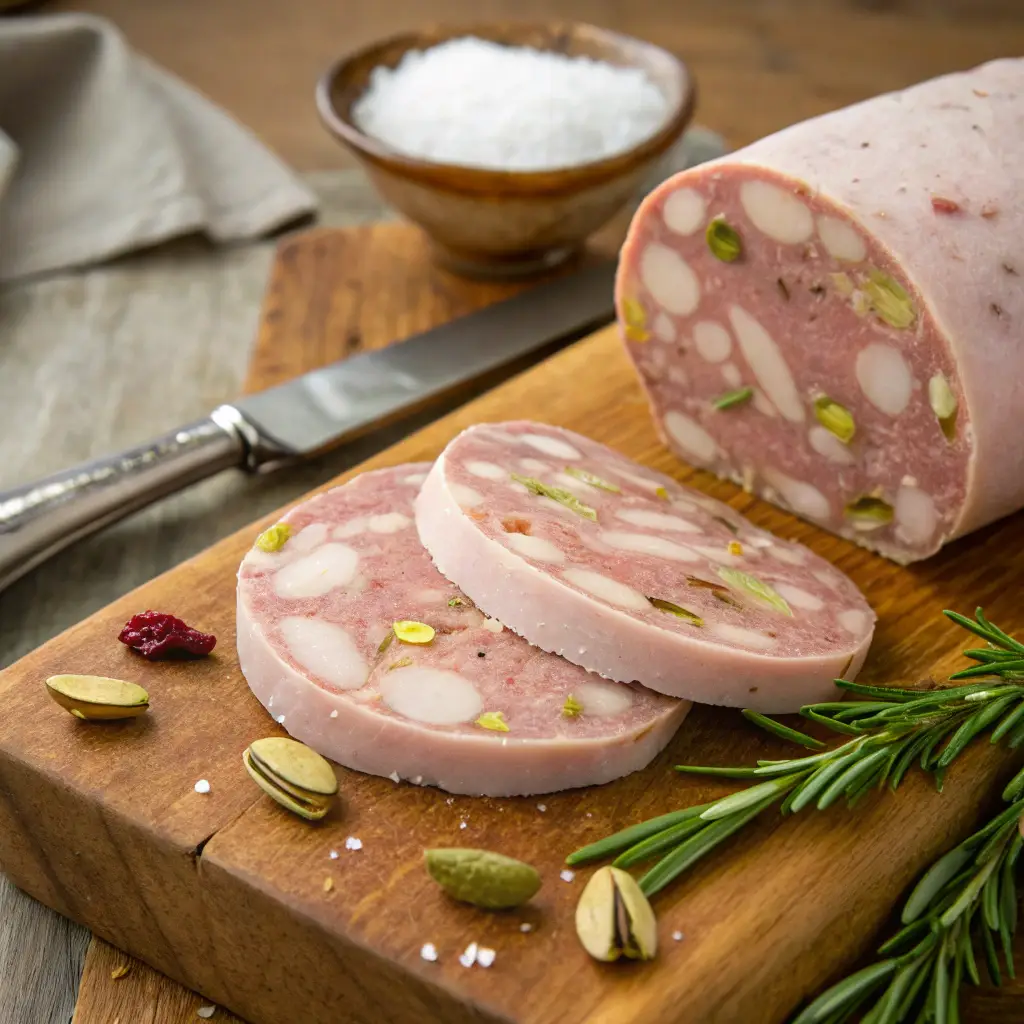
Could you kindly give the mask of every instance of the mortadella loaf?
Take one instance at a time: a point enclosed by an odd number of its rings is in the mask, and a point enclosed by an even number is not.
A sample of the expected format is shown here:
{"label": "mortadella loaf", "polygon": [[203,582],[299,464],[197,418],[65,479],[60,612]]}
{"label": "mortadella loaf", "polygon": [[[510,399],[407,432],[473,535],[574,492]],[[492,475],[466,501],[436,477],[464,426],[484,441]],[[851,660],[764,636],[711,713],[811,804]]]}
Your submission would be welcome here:
{"label": "mortadella loaf", "polygon": [[791,712],[812,701],[835,699],[834,678],[853,679],[865,660],[876,616],[849,577],[801,545],[782,540],[753,525],[728,506],[665,477],[592,440],[560,428],[529,422],[474,425],[454,439],[435,462],[415,502],[417,530],[438,569],[488,613],[535,645],[601,675],[703,703],[747,707],[767,712]]}
{"label": "mortadella loaf", "polygon": [[684,460],[708,469],[817,524],[903,564],[928,557],[942,545],[1024,506],[1024,183],[1024,59],[1006,59],[936,79],[792,126],[730,155],[676,175],[651,193],[634,216],[621,256],[616,286],[618,319],[665,442]]}

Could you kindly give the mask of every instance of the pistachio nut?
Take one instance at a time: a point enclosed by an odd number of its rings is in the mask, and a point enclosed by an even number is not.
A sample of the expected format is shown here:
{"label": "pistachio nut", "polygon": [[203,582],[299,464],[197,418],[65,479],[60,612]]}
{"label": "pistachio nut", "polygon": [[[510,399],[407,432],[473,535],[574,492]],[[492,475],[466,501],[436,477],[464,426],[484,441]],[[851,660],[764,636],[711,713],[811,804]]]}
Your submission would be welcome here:
{"label": "pistachio nut", "polygon": [[309,820],[318,820],[324,817],[330,808],[338,788],[336,775],[330,763],[310,748],[295,740],[285,737],[269,737],[254,742],[243,754],[243,762],[249,774],[260,788],[285,808]]}
{"label": "pistachio nut", "polygon": [[863,288],[870,303],[871,310],[884,322],[898,329],[907,329],[914,325],[917,315],[912,299],[898,282],[890,276],[872,267]]}
{"label": "pistachio nut", "polygon": [[852,521],[854,528],[861,531],[865,531],[879,528],[891,522],[894,516],[894,509],[889,503],[879,497],[872,495],[864,495],[846,504],[844,511],[845,516]]}
{"label": "pistachio nut", "polygon": [[486,850],[458,848],[427,849],[424,854],[426,868],[431,877],[453,898],[484,909],[495,910],[516,907],[532,898],[541,886],[540,876],[533,867],[523,862]]}
{"label": "pistachio nut", "polygon": [[667,600],[648,596],[647,600],[654,608],[674,615],[697,627],[702,627],[704,624],[703,619],[695,613],[679,605]]}
{"label": "pistachio nut", "polygon": [[657,922],[652,908],[635,880],[626,872],[611,866],[605,866],[595,872],[585,887],[577,905],[575,919],[577,934],[585,950],[597,960],[609,962],[623,957],[645,960],[653,959],[657,950]]}
{"label": "pistachio nut", "polygon": [[49,677],[46,681],[47,690],[53,699],[77,718],[85,720],[106,721],[118,720],[139,717],[149,709],[149,697],[146,690],[134,683],[116,679],[98,676],[66,674]]}
{"label": "pistachio nut", "polygon": [[792,618],[793,613],[790,607],[783,597],[769,584],[755,576],[737,569],[726,567],[719,567],[717,573],[730,587],[743,592],[763,604]]}
{"label": "pistachio nut", "polygon": [[814,400],[815,415],[819,423],[824,427],[844,444],[849,444],[856,432],[856,426],[853,416],[847,408],[825,395],[821,395]]}
{"label": "pistachio nut", "polygon": [[720,216],[712,219],[707,226],[705,236],[710,250],[715,257],[724,262],[734,262],[742,255],[742,243],[738,232]]}
{"label": "pistachio nut", "polygon": [[624,324],[624,332],[627,338],[635,342],[646,342],[649,337],[646,314],[644,309],[640,302],[631,298],[623,298],[621,302],[621,314]]}
{"label": "pistachio nut", "polygon": [[951,388],[947,379],[941,372],[931,378],[928,385],[929,403],[938,420],[943,433],[947,440],[955,440],[956,434],[956,422],[958,407],[957,399]]}

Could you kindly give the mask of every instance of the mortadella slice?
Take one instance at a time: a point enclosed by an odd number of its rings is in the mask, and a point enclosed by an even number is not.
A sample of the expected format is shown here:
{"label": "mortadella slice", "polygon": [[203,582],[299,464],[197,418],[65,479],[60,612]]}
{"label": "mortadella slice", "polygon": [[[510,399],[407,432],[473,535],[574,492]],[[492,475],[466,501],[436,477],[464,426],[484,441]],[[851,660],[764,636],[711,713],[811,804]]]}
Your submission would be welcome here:
{"label": "mortadella slice", "polygon": [[790,712],[809,702],[835,699],[834,678],[853,679],[866,657],[876,618],[861,593],[843,573],[799,544],[786,542],[758,528],[729,508],[578,434],[533,422],[473,426],[454,439],[434,464],[415,503],[419,535],[438,568],[484,610],[534,644],[612,680],[640,682],[654,690],[704,703],[748,707],[767,712]]}
{"label": "mortadella slice", "polygon": [[292,509],[281,521],[291,530],[282,547],[269,553],[254,545],[240,566],[237,593],[237,642],[241,669],[256,697],[292,736],[345,767],[463,794],[495,796],[530,795],[608,782],[646,766],[673,736],[691,705],[647,690],[601,679],[562,659],[538,650],[482,613],[434,568],[413,526],[413,502],[429,465],[408,465],[369,473]]}
{"label": "mortadella slice", "polygon": [[731,479],[780,506],[903,564],[930,556],[944,544],[1024,506],[1024,282],[1024,59],[1005,59],[880,97],[796,125],[724,157],[676,175],[651,193],[634,216],[621,256],[616,287],[618,318],[663,438],[681,458]]}

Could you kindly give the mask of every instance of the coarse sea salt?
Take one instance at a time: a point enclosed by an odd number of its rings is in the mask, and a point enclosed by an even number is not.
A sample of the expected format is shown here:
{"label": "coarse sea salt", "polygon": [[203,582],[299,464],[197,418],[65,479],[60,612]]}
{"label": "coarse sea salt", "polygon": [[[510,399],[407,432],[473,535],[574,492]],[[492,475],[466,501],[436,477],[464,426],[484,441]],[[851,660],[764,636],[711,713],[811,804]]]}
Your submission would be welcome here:
{"label": "coarse sea salt", "polygon": [[503,170],[534,171],[579,165],[629,150],[661,128],[668,111],[667,99],[642,69],[617,66],[585,56],[576,57],[524,47],[504,46],[473,37],[462,37],[423,50],[407,52],[395,69],[379,66],[372,71],[369,86],[351,110],[358,128],[403,154],[443,163]]}

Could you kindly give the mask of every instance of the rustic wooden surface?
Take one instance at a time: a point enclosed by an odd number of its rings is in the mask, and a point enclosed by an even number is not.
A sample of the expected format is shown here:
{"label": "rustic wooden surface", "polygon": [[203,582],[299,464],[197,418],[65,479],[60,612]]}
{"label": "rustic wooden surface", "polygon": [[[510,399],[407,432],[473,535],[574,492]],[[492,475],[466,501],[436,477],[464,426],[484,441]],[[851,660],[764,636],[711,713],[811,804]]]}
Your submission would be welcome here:
{"label": "rustic wooden surface", "polygon": [[[979,746],[957,767],[942,797],[916,776],[896,798],[883,794],[850,816],[841,809],[785,823],[768,818],[657,901],[665,945],[658,963],[647,968],[601,968],[585,959],[572,934],[571,911],[585,873],[568,885],[557,878],[562,856],[577,845],[634,820],[728,791],[726,784],[673,776],[668,767],[682,760],[709,763],[774,756],[783,748],[726,711],[697,708],[669,750],[648,770],[609,786],[537,800],[470,800],[342,771],[342,806],[321,827],[310,827],[269,804],[245,777],[238,754],[251,739],[276,730],[240,679],[233,653],[233,571],[254,533],[270,516],[134,593],[32,654],[0,676],[0,697],[9,711],[0,722],[0,857],[15,881],[39,898],[256,1024],[335,1020],[341,1006],[351,1020],[774,1021],[873,944],[895,901],[924,863],[968,830],[992,802],[977,796],[986,781],[1010,767],[1002,752]],[[957,664],[961,637],[937,613],[981,603],[1011,630],[1024,630],[1024,617],[1009,583],[1024,567],[1005,553],[1019,550],[1019,518],[978,534],[932,562],[909,570],[892,566],[676,462],[656,442],[641,394],[613,333],[606,330],[373,458],[369,466],[428,458],[468,422],[530,415],[580,430],[724,498],[771,530],[803,540],[852,574],[882,616],[867,680],[940,676]],[[486,915],[450,904],[434,890],[419,866],[422,847],[449,843],[489,845],[537,863],[546,883],[525,916],[536,928],[526,936],[517,928],[524,915]],[[48,702],[39,680],[55,671],[68,669],[134,677],[152,692],[149,719],[110,728],[83,726]],[[169,607],[218,634],[221,646],[207,663],[144,664],[112,639],[128,613],[142,606]],[[310,307],[332,316],[344,307],[285,301],[272,289],[260,347],[277,353],[286,337],[305,340],[273,373],[295,373],[329,359],[326,338],[344,345],[344,321],[315,322]],[[344,280],[346,246],[314,234],[316,248],[283,262],[274,283],[289,290],[312,280]],[[460,968],[456,955],[472,939],[499,950],[492,970]],[[437,944],[441,962],[426,965],[417,954],[425,940]],[[208,797],[191,790],[200,776],[213,784]],[[347,834],[363,839],[363,851],[344,850]],[[132,977],[112,981],[106,987],[125,993]],[[667,938],[675,928],[687,935],[679,944]]]}

